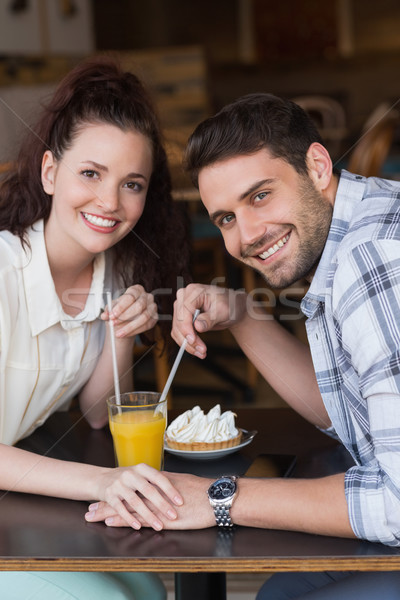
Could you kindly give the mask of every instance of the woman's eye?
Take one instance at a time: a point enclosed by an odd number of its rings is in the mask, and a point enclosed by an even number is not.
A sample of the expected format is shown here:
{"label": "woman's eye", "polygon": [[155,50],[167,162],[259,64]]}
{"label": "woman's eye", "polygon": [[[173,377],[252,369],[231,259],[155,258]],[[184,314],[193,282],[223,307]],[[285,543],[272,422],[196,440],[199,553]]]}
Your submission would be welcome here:
{"label": "woman's eye", "polygon": [[90,169],[86,169],[82,171],[82,174],[86,177],[90,178],[94,178],[99,174],[95,171]]}
{"label": "woman's eye", "polygon": [[144,188],[143,187],[140,183],[134,181],[130,181],[125,184],[127,188],[132,190],[135,191],[140,191]]}

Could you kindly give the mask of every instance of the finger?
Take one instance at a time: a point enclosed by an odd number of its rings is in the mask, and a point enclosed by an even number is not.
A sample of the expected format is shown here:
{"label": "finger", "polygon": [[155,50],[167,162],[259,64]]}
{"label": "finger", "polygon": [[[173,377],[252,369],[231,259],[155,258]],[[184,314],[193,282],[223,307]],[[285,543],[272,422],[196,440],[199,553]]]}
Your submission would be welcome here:
{"label": "finger", "polygon": [[194,338],[195,334],[192,323],[193,315],[197,307],[192,307],[190,302],[186,301],[188,296],[187,288],[177,290],[176,299],[174,303],[172,333],[173,337],[178,344],[181,346],[185,338],[189,337],[189,343],[192,343],[190,337]]}
{"label": "finger", "polygon": [[178,506],[182,506],[184,501],[182,496],[179,491],[172,483],[168,475],[168,473],[156,471],[155,479],[154,483],[160,488],[165,495],[174,505]]}
{"label": "finger", "polygon": [[145,292],[142,286],[132,286],[118,301],[118,305],[115,305],[111,316],[113,320],[116,336],[122,338],[128,336],[133,336],[149,330],[155,326],[158,321],[158,309],[152,294]]}
{"label": "finger", "polygon": [[93,522],[104,521],[107,517],[114,516],[116,513],[114,508],[110,506],[107,502],[99,501],[101,502],[92,503],[88,506],[88,510],[85,514],[85,520]]}
{"label": "finger", "polygon": [[103,310],[100,316],[101,319],[105,321],[107,321],[109,320],[109,316],[108,307],[106,306]]}
{"label": "finger", "polygon": [[140,297],[147,294],[142,286],[138,285],[129,287],[114,303],[112,310],[112,318],[119,319],[121,314],[137,302]]}
{"label": "finger", "polygon": [[111,315],[117,325],[118,322],[122,323],[133,320],[146,312],[149,318],[158,319],[157,308],[153,295],[145,291],[142,286],[132,286],[121,296],[114,305]]}
{"label": "finger", "polygon": [[[181,506],[183,503],[183,499],[176,487],[170,482],[167,475],[153,468],[146,464],[140,464],[135,467],[136,474],[139,472],[142,477],[140,480],[135,479],[137,485],[136,489],[142,496],[150,501],[158,511],[169,519],[174,519],[178,516],[172,505]],[[134,505],[129,502],[130,506],[137,510],[137,505]],[[142,512],[138,511],[142,516]]]}
{"label": "finger", "polygon": [[149,320],[158,318],[158,313],[157,306],[152,295],[150,294],[146,294],[137,299],[135,303],[122,312],[118,318],[117,323],[123,323],[132,321],[136,321],[143,315]]}
{"label": "finger", "polygon": [[142,496],[150,501],[158,511],[170,519],[175,519],[177,516],[176,512],[172,505],[181,506],[183,503],[183,499],[176,487],[172,485],[167,475],[143,463],[135,466],[135,474],[139,473],[142,477],[137,482],[137,490]]}
{"label": "finger", "polygon": [[[154,480],[164,476],[160,475],[158,471],[146,465],[142,464],[134,467],[125,469],[117,480],[109,487],[105,490],[105,499],[111,507],[113,507],[118,514],[130,524],[136,528],[139,521],[130,517],[129,512],[134,512],[141,516],[154,529],[158,531],[163,528],[163,524],[149,508],[142,499],[141,496],[151,500],[154,506],[169,519],[175,519],[177,515],[175,510],[172,506],[162,495],[155,485],[153,484]],[[145,478],[148,477],[152,482]]]}
{"label": "finger", "polygon": [[[119,527],[123,526],[125,527],[130,525],[126,520],[121,517],[111,505],[106,502],[97,502],[89,505],[87,512],[85,514],[85,520],[92,523],[97,522],[102,522],[104,521],[107,525],[111,525]],[[136,515],[134,516],[141,522]]]}
{"label": "finger", "polygon": [[[106,503],[107,508],[100,507],[96,510],[89,507],[88,511],[85,515],[85,520],[90,523],[99,522],[104,522],[107,526],[120,527],[132,527],[131,517],[127,520],[117,513],[115,509]],[[138,517],[137,513],[133,515],[136,525],[134,528],[138,530],[144,525],[150,526]],[[131,514],[129,510],[129,514]]]}
{"label": "finger", "polygon": [[[130,525],[107,503],[103,502],[99,502],[90,505],[86,514],[85,515],[85,520],[92,523],[97,522],[105,522],[106,526],[119,527],[126,527]],[[142,526],[150,527],[149,523],[146,523],[138,514],[134,514],[135,518],[139,521]]]}
{"label": "finger", "polygon": [[152,484],[153,489],[159,488],[172,502],[178,506],[183,505],[183,499],[177,487],[173,485],[171,480],[176,474],[169,473],[164,471],[160,471],[152,467],[145,463],[141,463],[132,468],[133,467],[127,468],[127,471],[141,476],[142,480],[137,482],[137,490],[143,493],[143,484]]}
{"label": "finger", "polygon": [[114,507],[114,513],[118,514],[121,520],[121,522],[125,522],[126,525],[134,529],[138,530],[141,528],[141,524],[139,520],[126,508],[123,502],[119,500],[114,502],[113,509]]}
{"label": "finger", "polygon": [[129,320],[123,321],[125,322],[115,324],[115,334],[118,338],[131,337],[152,329],[158,322],[157,306],[155,304],[153,309],[152,307],[148,312],[147,310]]}
{"label": "finger", "polygon": [[[124,497],[127,507],[123,506],[123,510],[118,510],[118,514],[124,519],[126,519],[126,513],[132,516],[128,517],[127,522],[131,517],[135,524],[141,525],[139,519],[136,517],[140,516],[142,520],[148,523],[154,530],[159,531],[163,529],[163,522],[153,513],[139,496],[139,495],[129,488],[125,492]],[[135,512],[135,516],[131,515]],[[119,509],[118,504],[116,509]]]}
{"label": "finger", "polygon": [[[178,290],[177,297],[174,304],[173,325],[172,324],[171,336],[180,347],[186,338],[187,345],[186,350],[190,353],[204,358],[206,351],[206,346],[197,333],[197,329],[193,325],[193,318],[197,309],[201,310],[203,303],[199,289],[203,290],[203,286],[196,285],[193,292],[189,286],[183,290]],[[206,330],[203,325],[200,325],[200,331]]]}
{"label": "finger", "polygon": [[135,491],[128,487],[121,485],[119,487],[119,493],[116,497],[115,492],[107,494],[107,503],[113,511],[111,512],[98,509],[94,511],[92,509],[91,521],[105,520],[104,522],[118,514],[121,524],[123,521],[126,525],[138,530],[141,528],[141,523],[136,515],[140,515],[144,521],[148,522],[151,527],[157,531],[159,531],[163,528],[163,524],[150,510],[136,493]]}
{"label": "finger", "polygon": [[[200,337],[196,335],[197,336],[188,335],[184,340],[186,339],[186,343],[185,350],[189,353],[201,359],[205,359],[207,352],[207,347]],[[171,333],[172,336],[179,345],[179,343],[177,340],[177,336]],[[181,336],[178,337],[181,338]]]}
{"label": "finger", "polygon": [[[169,478],[176,477],[176,474],[171,474],[159,471],[146,464],[142,463],[132,468],[127,468],[124,473],[125,478],[125,484],[132,484],[132,489],[136,489],[144,495],[146,491],[144,485],[141,485],[137,477],[139,475],[143,478],[144,482],[150,484],[159,488],[174,505],[179,506],[183,505],[183,498],[176,486],[175,487]],[[112,513],[113,509],[108,502],[101,501],[89,504],[88,511],[98,511],[101,520]],[[134,484],[130,482],[131,476],[135,477]],[[169,507],[169,503],[165,505]]]}
{"label": "finger", "polygon": [[113,515],[108,517],[104,520],[104,521],[107,526],[112,527],[126,527],[127,523],[122,519],[120,515],[116,514]]}

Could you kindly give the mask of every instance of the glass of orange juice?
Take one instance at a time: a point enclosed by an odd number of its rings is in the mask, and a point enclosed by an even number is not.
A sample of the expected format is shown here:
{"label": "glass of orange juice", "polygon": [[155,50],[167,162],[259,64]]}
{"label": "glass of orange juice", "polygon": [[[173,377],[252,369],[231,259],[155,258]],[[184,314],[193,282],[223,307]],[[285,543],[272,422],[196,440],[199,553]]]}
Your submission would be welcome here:
{"label": "glass of orange juice", "polygon": [[163,469],[164,447],[164,435],[167,423],[167,399],[160,402],[160,394],[156,392],[140,392],[121,393],[119,404],[115,395],[107,400],[110,430],[112,435],[117,466],[131,466],[141,463],[145,463],[159,470]]}

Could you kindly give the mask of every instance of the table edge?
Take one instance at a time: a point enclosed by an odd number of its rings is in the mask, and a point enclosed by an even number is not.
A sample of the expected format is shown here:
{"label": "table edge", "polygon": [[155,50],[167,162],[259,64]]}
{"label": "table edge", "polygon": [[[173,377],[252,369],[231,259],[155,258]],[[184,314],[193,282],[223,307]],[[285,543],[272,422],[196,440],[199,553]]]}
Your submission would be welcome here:
{"label": "table edge", "polygon": [[291,571],[320,571],[329,570],[338,571],[342,570],[363,571],[383,571],[400,570],[400,556],[377,556],[354,558],[354,556],[342,557],[279,557],[258,559],[253,557],[247,559],[214,557],[212,561],[208,558],[184,558],[151,559],[125,558],[111,559],[106,557],[102,558],[34,558],[24,559],[18,558],[0,559],[0,571],[131,571],[154,572],[215,572],[238,573],[261,573]]}

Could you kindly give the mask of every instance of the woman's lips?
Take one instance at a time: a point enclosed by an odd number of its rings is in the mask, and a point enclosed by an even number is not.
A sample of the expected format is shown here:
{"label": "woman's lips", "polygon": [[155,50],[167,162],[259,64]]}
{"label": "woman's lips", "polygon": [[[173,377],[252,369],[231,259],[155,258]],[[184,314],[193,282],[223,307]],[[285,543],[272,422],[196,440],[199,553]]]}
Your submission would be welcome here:
{"label": "woman's lips", "polygon": [[82,218],[85,224],[90,228],[96,231],[103,233],[110,233],[116,230],[122,221],[106,218],[91,214],[92,213],[81,212]]}

